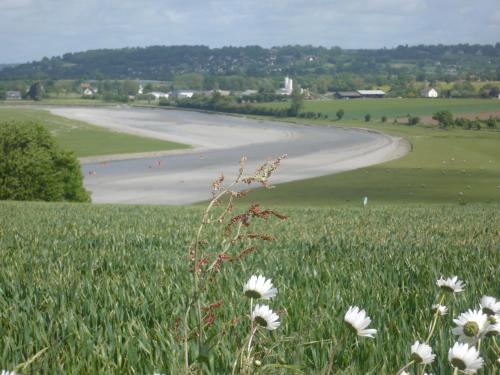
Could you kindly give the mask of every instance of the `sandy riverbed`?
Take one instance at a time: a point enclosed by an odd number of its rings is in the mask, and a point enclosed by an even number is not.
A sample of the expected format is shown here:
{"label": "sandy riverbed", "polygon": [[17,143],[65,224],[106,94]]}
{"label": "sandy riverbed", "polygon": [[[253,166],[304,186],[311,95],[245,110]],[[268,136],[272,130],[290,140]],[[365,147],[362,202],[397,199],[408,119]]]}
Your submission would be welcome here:
{"label": "sandy riverbed", "polygon": [[409,151],[408,143],[400,138],[362,130],[288,124],[270,121],[260,121],[236,117],[183,111],[128,108],[100,108],[66,107],[48,109],[54,114],[83,121],[117,131],[190,144],[192,149],[159,153],[135,154],[88,158],[81,159],[86,186],[92,193],[93,203],[185,204],[207,199],[211,196],[211,181],[222,173],[229,179],[237,173],[239,157],[248,156],[248,172],[253,171],[257,165],[268,158],[286,153],[288,157],[282,164],[272,180],[274,184],[346,171],[399,158]]}

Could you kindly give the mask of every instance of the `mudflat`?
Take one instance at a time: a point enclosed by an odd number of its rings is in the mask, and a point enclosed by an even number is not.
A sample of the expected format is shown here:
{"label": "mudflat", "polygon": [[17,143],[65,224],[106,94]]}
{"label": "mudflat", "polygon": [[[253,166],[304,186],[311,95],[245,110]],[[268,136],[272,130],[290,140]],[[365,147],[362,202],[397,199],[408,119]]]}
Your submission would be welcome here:
{"label": "mudflat", "polygon": [[387,161],[403,156],[410,150],[407,142],[400,138],[361,129],[347,129],[336,127],[302,125],[250,119],[240,117],[176,110],[146,109],[125,107],[117,108],[60,107],[47,109],[57,115],[79,120],[120,132],[179,142],[192,145],[191,149],[156,153],[115,155],[82,159],[82,171],[85,177],[85,187],[92,192],[92,202],[97,203],[177,204],[187,204],[211,198],[211,182],[222,173],[229,179],[236,175],[240,157],[246,155],[248,175],[265,160],[284,154],[288,156],[272,179],[273,184],[337,173]]}

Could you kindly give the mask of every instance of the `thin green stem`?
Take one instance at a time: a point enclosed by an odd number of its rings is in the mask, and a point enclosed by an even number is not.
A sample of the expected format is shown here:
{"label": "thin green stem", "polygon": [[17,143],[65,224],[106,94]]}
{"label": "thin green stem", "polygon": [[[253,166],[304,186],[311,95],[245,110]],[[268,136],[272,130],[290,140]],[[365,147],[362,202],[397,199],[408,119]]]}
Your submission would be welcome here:
{"label": "thin green stem", "polygon": [[[430,326],[428,335],[425,341],[425,343],[429,343],[429,342],[433,335],[435,330],[440,313],[439,312],[439,306],[435,311],[433,319]],[[442,304],[444,300],[446,294],[442,293],[438,303],[438,306]]]}
{"label": "thin green stem", "polygon": [[344,332],[341,337],[338,341],[332,348],[331,353],[330,351],[327,367],[325,373],[325,375],[329,375],[331,372],[333,368],[334,358],[337,351],[341,343],[345,341],[346,339],[346,333]]}
{"label": "thin green stem", "polygon": [[455,367],[454,370],[453,375],[458,375],[458,368]]}
{"label": "thin green stem", "polygon": [[407,369],[416,362],[413,361],[415,360],[412,360],[401,368],[400,368],[396,374],[396,375],[400,375]]}
{"label": "thin green stem", "polygon": [[478,351],[480,351],[481,347],[481,339],[478,339],[477,348]]}
{"label": "thin green stem", "polygon": [[493,340],[494,347],[498,355],[500,355],[500,348],[497,343],[496,339],[496,335],[495,337],[494,335]]}

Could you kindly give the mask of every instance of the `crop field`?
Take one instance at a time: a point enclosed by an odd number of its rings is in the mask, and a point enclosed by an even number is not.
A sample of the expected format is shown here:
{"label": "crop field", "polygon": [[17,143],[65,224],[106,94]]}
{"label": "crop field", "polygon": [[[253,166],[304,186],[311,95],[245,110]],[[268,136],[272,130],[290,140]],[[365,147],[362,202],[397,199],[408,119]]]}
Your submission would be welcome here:
{"label": "crop field", "polygon": [[[384,115],[390,120],[399,117],[406,117],[408,113],[413,116],[432,116],[433,113],[440,110],[450,110],[454,115],[463,114],[468,114],[493,113],[500,117],[500,100],[496,99],[427,99],[423,98],[419,99],[395,99],[389,98],[387,99],[318,100],[306,101],[303,111],[320,112],[327,115],[331,119],[336,119],[336,114],[338,110],[343,109],[345,113],[341,123],[348,121],[355,122],[363,122],[365,114],[370,114],[373,121],[379,121]],[[267,103],[262,105],[274,107],[287,107],[289,104],[285,102],[277,102],[275,103]]]}
{"label": "crop field", "polygon": [[0,108],[0,122],[13,120],[22,121],[38,121],[48,128],[63,148],[73,151],[79,157],[125,153],[159,151],[163,151],[190,147],[182,144],[110,131],[101,127],[90,125],[84,122],[77,121],[54,115],[47,111],[22,108]]}
{"label": "crop field", "polygon": [[[207,373],[228,374],[249,327],[246,315],[249,303],[242,294],[242,286],[251,275],[260,273],[273,279],[279,295],[269,304],[280,313],[281,326],[273,332],[260,332],[255,340],[259,350],[273,346],[272,352],[253,373],[280,374],[296,373],[311,374],[323,373],[334,342],[348,331],[341,319],[351,304],[365,308],[378,332],[374,339],[349,337],[336,351],[334,374],[394,374],[410,358],[410,344],[426,336],[438,290],[435,283],[439,277],[456,275],[467,284],[464,292],[445,299],[450,313],[440,319],[431,343],[438,358],[425,371],[440,375],[451,375],[446,353],[455,340],[451,333],[452,319],[467,309],[476,307],[482,295],[500,296],[498,265],[500,261],[500,205],[433,205],[425,207],[375,206],[365,208],[300,209],[286,208],[278,211],[289,216],[287,220],[272,219],[252,224],[253,230],[267,232],[276,238],[271,242],[259,242],[257,250],[239,262],[223,263],[220,271],[208,286],[206,303],[224,301],[215,312],[213,329],[219,341],[207,354]],[[0,202],[0,363],[2,368],[16,369],[23,374],[51,373],[98,374],[178,374],[182,365],[182,344],[176,327],[185,307],[190,288],[186,249],[200,220],[201,210],[195,207],[185,208]],[[480,375],[497,374],[490,342],[485,341],[480,349],[486,364]],[[206,238],[213,244],[218,234],[210,230]],[[265,365],[279,362],[281,367],[271,369]]]}

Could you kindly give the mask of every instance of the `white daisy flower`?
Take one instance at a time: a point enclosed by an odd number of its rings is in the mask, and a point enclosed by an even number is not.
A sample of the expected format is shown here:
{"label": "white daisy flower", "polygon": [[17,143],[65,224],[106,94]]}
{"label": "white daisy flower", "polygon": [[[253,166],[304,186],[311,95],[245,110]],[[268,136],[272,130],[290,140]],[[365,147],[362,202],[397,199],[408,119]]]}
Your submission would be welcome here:
{"label": "white daisy flower", "polygon": [[500,314],[496,314],[498,315],[494,315],[488,316],[488,320],[490,324],[493,324],[500,323]]}
{"label": "white daisy flower", "polygon": [[484,313],[489,316],[495,315],[500,313],[500,301],[497,301],[496,298],[488,296],[483,296],[480,302],[480,306],[483,312]]}
{"label": "white daisy flower", "polygon": [[269,330],[273,330],[277,329],[280,325],[279,316],[275,313],[266,305],[261,305],[257,304],[252,312],[251,316],[251,320],[257,324]]}
{"label": "white daisy flower", "polygon": [[350,306],[344,317],[344,321],[355,331],[358,336],[364,337],[368,337],[373,338],[373,335],[377,333],[377,329],[367,329],[367,328],[371,322],[371,320],[366,314],[365,310],[361,310],[356,306]]}
{"label": "white daisy flower", "polygon": [[457,326],[452,329],[453,335],[459,335],[459,341],[463,342],[474,343],[486,329],[488,326],[488,316],[484,314],[479,310],[468,310],[467,312],[460,314],[458,318],[452,320]]}
{"label": "white daisy flower", "polygon": [[17,375],[17,373],[13,371],[3,370],[2,369],[0,375]]}
{"label": "white daisy flower", "polygon": [[492,324],[490,324],[487,328],[485,334],[486,336],[491,337],[500,335],[500,323],[496,322],[498,323]]}
{"label": "white daisy flower", "polygon": [[271,279],[267,279],[263,276],[259,275],[259,276],[252,275],[243,288],[243,292],[247,297],[257,299],[269,299],[274,298],[277,294],[277,289],[273,287]]}
{"label": "white daisy flower", "polygon": [[455,277],[444,279],[442,276],[438,281],[437,279],[437,284],[439,288],[440,288],[444,291],[452,293],[456,293],[463,292],[464,290],[465,285],[462,281],[458,280],[458,276],[453,276]]}
{"label": "white daisy flower", "polygon": [[435,354],[432,354],[432,348],[428,345],[424,343],[421,343],[417,340],[411,347],[411,359],[415,361],[415,363],[420,364],[429,364],[433,362],[436,356]]}
{"label": "white daisy flower", "polygon": [[449,349],[448,358],[453,367],[457,368],[461,371],[467,374],[473,374],[477,372],[482,366],[484,362],[480,355],[479,351],[474,347],[470,346],[466,343],[455,343],[453,347]]}
{"label": "white daisy flower", "polygon": [[448,313],[448,309],[445,305],[437,304],[433,304],[432,307],[432,311],[435,312],[437,311],[439,314],[439,315],[443,316],[447,314]]}
{"label": "white daisy flower", "polygon": [[368,198],[366,195],[363,200],[363,206],[366,206],[368,202]]}

